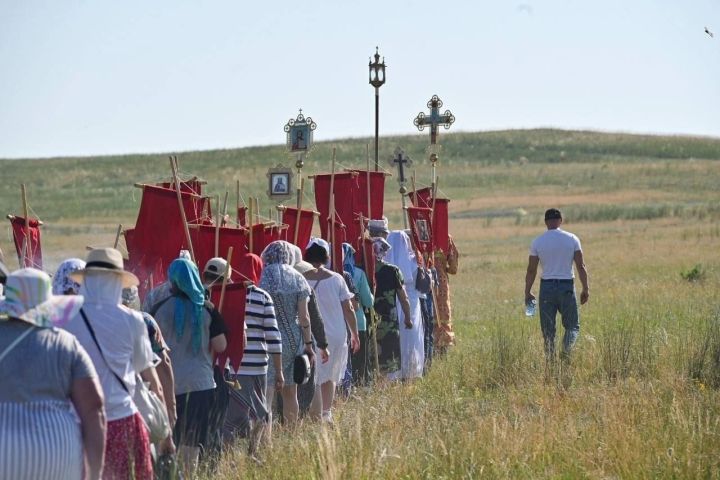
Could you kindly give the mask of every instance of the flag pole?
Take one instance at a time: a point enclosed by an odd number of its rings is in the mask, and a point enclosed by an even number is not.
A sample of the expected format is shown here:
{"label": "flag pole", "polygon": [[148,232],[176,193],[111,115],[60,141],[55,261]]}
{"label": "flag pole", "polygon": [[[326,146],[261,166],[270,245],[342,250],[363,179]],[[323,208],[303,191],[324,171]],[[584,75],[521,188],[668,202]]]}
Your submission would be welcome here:
{"label": "flag pole", "polygon": [[186,214],[184,209],[180,187],[180,182],[178,174],[177,156],[170,156],[169,158],[174,182],[175,184],[177,199],[186,240],[189,251],[193,262],[196,262],[190,234],[187,222]]}
{"label": "flag pole", "polygon": [[299,231],[302,209],[304,185],[304,178],[301,177],[299,183],[298,197],[297,204],[297,212],[295,224],[294,239],[293,243],[297,246],[299,235]]}
{"label": "flag pole", "polygon": [[331,220],[330,242],[331,246],[331,267],[334,272],[336,259],[332,253],[335,249],[335,208],[334,185],[336,155],[336,148],[333,146],[332,155],[330,189],[330,199],[329,197],[330,204],[329,209]]}

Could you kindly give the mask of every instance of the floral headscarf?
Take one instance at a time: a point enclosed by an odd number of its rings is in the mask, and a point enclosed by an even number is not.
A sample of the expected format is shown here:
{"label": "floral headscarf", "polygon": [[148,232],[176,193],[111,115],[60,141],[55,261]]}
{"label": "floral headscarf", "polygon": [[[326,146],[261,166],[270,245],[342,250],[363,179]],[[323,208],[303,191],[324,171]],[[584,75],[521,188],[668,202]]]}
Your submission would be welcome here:
{"label": "floral headscarf", "polygon": [[267,246],[261,255],[264,266],[259,284],[259,287],[271,294],[280,293],[309,292],[309,287],[307,282],[301,274],[293,268],[294,256],[290,243],[283,241],[274,241]]}
{"label": "floral headscarf", "polygon": [[376,261],[383,261],[388,251],[392,248],[388,242],[384,238],[380,237],[375,237],[377,238],[373,238],[373,251]]}
{"label": "floral headscarf", "polygon": [[202,310],[205,302],[204,289],[197,266],[194,263],[183,258],[178,258],[171,263],[168,272],[168,277],[174,288],[184,293],[186,297],[180,296],[176,296],[175,300],[174,319],[177,340],[182,338],[184,334],[186,302],[192,303],[192,316],[191,321],[192,333],[192,349],[195,354],[201,349],[202,317]]}
{"label": "floral headscarf", "polygon": [[262,261],[265,267],[276,264],[283,265],[288,265],[292,266],[294,261],[294,255],[289,243],[284,241],[274,241],[268,244],[261,254]]}
{"label": "floral headscarf", "polygon": [[356,252],[354,248],[348,243],[342,243],[343,259],[343,267],[344,271],[348,272],[352,276],[354,276],[355,266],[355,260],[354,255]]}
{"label": "floral headscarf", "polygon": [[85,268],[86,262],[78,258],[71,258],[62,262],[59,266],[53,278],[52,285],[52,292],[54,295],[79,294],[80,288],[80,284],[76,282],[69,277],[70,274]]}

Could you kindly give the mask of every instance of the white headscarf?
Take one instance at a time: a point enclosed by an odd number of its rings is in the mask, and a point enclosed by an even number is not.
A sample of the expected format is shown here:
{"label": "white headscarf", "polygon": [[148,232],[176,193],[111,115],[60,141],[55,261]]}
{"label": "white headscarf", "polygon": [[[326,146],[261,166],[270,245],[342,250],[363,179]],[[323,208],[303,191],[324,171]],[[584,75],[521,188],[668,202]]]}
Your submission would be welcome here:
{"label": "white headscarf", "polygon": [[388,236],[387,241],[391,245],[391,249],[386,256],[385,261],[398,267],[402,273],[405,285],[414,286],[415,282],[415,277],[418,265],[416,256],[409,237],[403,230],[392,230]]}

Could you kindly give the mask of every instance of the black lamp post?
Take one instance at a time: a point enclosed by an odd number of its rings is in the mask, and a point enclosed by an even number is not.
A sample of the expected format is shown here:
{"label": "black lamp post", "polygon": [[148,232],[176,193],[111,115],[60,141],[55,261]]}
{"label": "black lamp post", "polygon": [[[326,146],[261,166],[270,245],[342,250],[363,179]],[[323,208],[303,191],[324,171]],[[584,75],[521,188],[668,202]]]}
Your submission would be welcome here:
{"label": "black lamp post", "polygon": [[376,52],[374,56],[374,61],[369,61],[369,83],[375,88],[375,171],[379,171],[379,89],[386,82],[385,71],[386,66],[384,62],[384,56],[382,62],[380,62],[380,56],[378,51],[378,47],[376,47]]}

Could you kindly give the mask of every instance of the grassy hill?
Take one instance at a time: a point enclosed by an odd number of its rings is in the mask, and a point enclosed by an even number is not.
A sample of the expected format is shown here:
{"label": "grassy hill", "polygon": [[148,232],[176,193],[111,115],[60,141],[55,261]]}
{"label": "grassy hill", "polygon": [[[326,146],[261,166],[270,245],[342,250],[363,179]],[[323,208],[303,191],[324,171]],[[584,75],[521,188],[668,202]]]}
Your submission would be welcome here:
{"label": "grassy hill", "polygon": [[[451,229],[461,253],[459,274],[451,279],[457,345],[445,358],[438,358],[427,376],[416,383],[382,385],[372,390],[360,390],[337,405],[333,429],[306,421],[296,431],[277,426],[272,447],[262,453],[262,465],[248,459],[241,442],[226,454],[216,471],[201,478],[587,478],[720,478],[720,301],[720,139],[667,137],[547,130],[444,134],[439,176],[441,190],[453,199]],[[85,256],[84,246],[111,244],[118,222],[133,225],[141,193],[131,185],[166,178],[169,170],[166,155],[133,155],[118,157],[0,160],[0,205],[8,212],[20,211],[19,183],[27,182],[32,209],[46,222],[44,249],[50,269],[66,256]],[[546,367],[537,316],[528,320],[523,313],[523,288],[529,241],[543,230],[540,213],[551,205],[565,211],[567,229],[581,236],[591,281],[591,301],[581,308],[581,336],[570,367],[555,371]],[[236,178],[241,181],[243,194],[264,197],[266,168],[289,161],[281,146],[179,154],[182,172],[207,178],[211,195],[234,190]],[[306,174],[328,170],[332,147],[336,147],[341,167],[364,167],[366,138],[320,143],[307,162]],[[425,135],[382,139],[383,158],[399,144],[415,159],[418,180],[427,184],[431,169],[424,159]],[[400,218],[397,184],[390,178],[386,186],[386,210],[396,227]],[[0,245],[10,258],[9,235],[0,236]]]}

